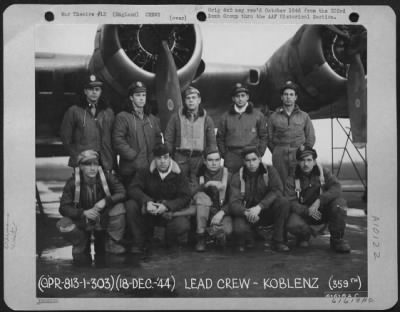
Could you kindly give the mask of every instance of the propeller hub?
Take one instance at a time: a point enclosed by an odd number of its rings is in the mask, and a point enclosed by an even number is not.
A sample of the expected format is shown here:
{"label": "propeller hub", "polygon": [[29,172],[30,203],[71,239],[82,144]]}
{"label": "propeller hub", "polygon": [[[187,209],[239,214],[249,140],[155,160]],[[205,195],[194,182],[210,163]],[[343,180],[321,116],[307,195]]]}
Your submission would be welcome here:
{"label": "propeller hub", "polygon": [[[161,41],[166,41],[170,50],[172,50],[175,44],[173,33],[168,25],[161,28],[155,28],[151,26],[143,26],[138,29],[137,35],[137,42],[141,49],[143,51],[151,55],[157,55],[160,53],[161,45],[160,46]],[[166,26],[169,29],[165,29]]]}
{"label": "propeller hub", "polygon": [[185,24],[179,25],[118,25],[118,36],[121,47],[130,60],[140,67],[147,71],[154,73],[156,72],[156,63],[161,51],[161,42],[165,41],[172,54],[175,64],[178,70],[186,65],[189,61],[194,53],[196,40],[194,25],[189,25]]}
{"label": "propeller hub", "polygon": [[363,26],[355,25],[346,26],[348,25],[334,26],[332,25],[326,28],[322,42],[324,56],[330,66],[336,73],[344,78],[347,78],[348,65],[352,63],[354,55],[360,54],[363,65],[366,73],[366,31]]}

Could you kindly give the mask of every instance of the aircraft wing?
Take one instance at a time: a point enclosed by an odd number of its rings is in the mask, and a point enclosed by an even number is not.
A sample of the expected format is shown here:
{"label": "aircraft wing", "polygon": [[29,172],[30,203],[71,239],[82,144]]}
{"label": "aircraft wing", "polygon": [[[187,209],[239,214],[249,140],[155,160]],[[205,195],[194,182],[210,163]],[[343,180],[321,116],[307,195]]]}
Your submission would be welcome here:
{"label": "aircraft wing", "polygon": [[62,118],[66,110],[77,100],[83,80],[86,74],[91,55],[74,55],[47,53],[40,52],[35,54],[35,100],[36,104],[35,108],[36,120],[36,157],[55,155],[67,155],[62,145],[60,137],[60,127]]}

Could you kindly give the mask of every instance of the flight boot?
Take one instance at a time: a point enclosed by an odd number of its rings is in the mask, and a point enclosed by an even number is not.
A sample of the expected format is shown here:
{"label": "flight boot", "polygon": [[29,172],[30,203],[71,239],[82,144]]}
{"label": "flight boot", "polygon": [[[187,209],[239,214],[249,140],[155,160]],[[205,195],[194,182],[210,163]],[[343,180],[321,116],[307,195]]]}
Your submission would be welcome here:
{"label": "flight boot", "polygon": [[92,262],[92,256],[89,254],[91,253],[86,253],[82,254],[73,254],[73,265],[77,267],[87,267],[91,266]]}
{"label": "flight boot", "polygon": [[112,254],[121,254],[126,252],[126,248],[119,242],[117,242],[113,239],[111,237],[107,237],[105,241],[105,251]]}
{"label": "flight boot", "polygon": [[346,240],[343,239],[344,233],[345,232],[331,232],[330,244],[330,248],[339,253],[349,253],[351,250],[351,248],[349,244]]}
{"label": "flight boot", "polygon": [[311,234],[307,233],[309,234],[302,235],[298,235],[296,238],[296,245],[299,247],[304,248],[308,248],[309,246],[309,242]]}
{"label": "flight boot", "polygon": [[298,246],[301,248],[308,248],[309,246],[309,240],[299,240],[295,243],[297,243],[297,247]]}
{"label": "flight boot", "polygon": [[131,246],[129,249],[129,253],[137,255],[142,255],[144,252],[144,248],[141,248],[135,245]]}
{"label": "flight boot", "polygon": [[199,252],[204,252],[206,249],[206,242],[205,233],[201,233],[203,234],[197,234],[197,242],[195,248],[196,251]]}
{"label": "flight boot", "polygon": [[106,239],[107,235],[105,231],[94,231],[93,236],[94,234],[94,249],[95,253],[94,258],[95,265],[97,268],[101,268],[106,267],[106,256],[105,258],[106,250]]}
{"label": "flight boot", "polygon": [[289,247],[284,243],[282,242],[272,241],[271,245],[271,249],[275,251],[282,252],[286,252],[290,251]]}
{"label": "flight boot", "polygon": [[249,236],[246,240],[246,244],[245,245],[246,249],[251,249],[255,248],[255,240],[253,236]]}
{"label": "flight boot", "polygon": [[225,233],[223,233],[218,235],[217,235],[215,239],[215,240],[217,247],[221,247],[219,248],[225,249],[227,245],[227,239]]}

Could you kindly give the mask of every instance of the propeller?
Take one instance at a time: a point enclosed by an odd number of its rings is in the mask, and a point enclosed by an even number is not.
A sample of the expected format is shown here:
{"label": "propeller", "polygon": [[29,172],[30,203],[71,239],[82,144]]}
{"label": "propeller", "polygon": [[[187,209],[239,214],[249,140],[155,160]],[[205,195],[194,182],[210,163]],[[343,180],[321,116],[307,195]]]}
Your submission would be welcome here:
{"label": "propeller", "polygon": [[367,81],[365,74],[364,66],[361,59],[361,55],[366,52],[366,42],[367,38],[365,28],[361,26],[351,26],[339,28],[333,25],[327,26],[346,42],[345,61],[349,66],[347,74],[347,101],[353,142],[356,147],[361,148],[365,147],[367,140]]}
{"label": "propeller", "polygon": [[367,141],[367,87],[364,69],[363,65],[361,61],[360,54],[354,54],[348,71],[347,84],[347,91],[348,105],[353,142],[358,148],[364,148]]}
{"label": "propeller", "polygon": [[180,86],[175,63],[171,52],[166,41],[162,39],[161,44],[161,50],[158,56],[156,64],[156,82],[155,80],[156,97],[158,109],[158,114],[160,118],[162,132],[165,131],[166,126],[171,115],[182,107],[182,100]]}

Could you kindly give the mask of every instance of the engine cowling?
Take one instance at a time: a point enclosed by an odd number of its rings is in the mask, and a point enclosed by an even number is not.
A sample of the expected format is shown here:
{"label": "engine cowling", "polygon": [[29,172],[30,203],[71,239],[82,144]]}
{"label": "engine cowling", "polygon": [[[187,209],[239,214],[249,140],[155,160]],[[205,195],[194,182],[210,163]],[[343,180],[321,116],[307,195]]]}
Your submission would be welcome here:
{"label": "engine cowling", "polygon": [[166,41],[169,49],[172,54],[177,70],[180,88],[183,89],[188,86],[195,76],[196,72],[201,60],[202,46],[202,41],[198,25],[184,24],[168,25],[148,24],[143,25],[103,25],[98,28],[95,40],[95,50],[89,65],[89,70],[98,75],[112,87],[112,89],[122,96],[127,95],[127,88],[135,81],[141,81],[147,85],[150,94],[154,92],[156,76],[155,74],[158,56],[161,52],[161,42]]}
{"label": "engine cowling", "polygon": [[366,30],[363,26],[355,25],[304,25],[298,31],[293,38],[289,39],[281,48],[276,51],[266,64],[267,78],[265,90],[268,90],[269,94],[265,94],[269,108],[274,109],[281,104],[279,89],[288,80],[296,82],[299,86],[297,103],[304,110],[309,112],[312,117],[326,118],[331,117],[349,117],[351,122],[353,141],[359,143],[366,143],[366,109],[367,105],[366,92]]}

